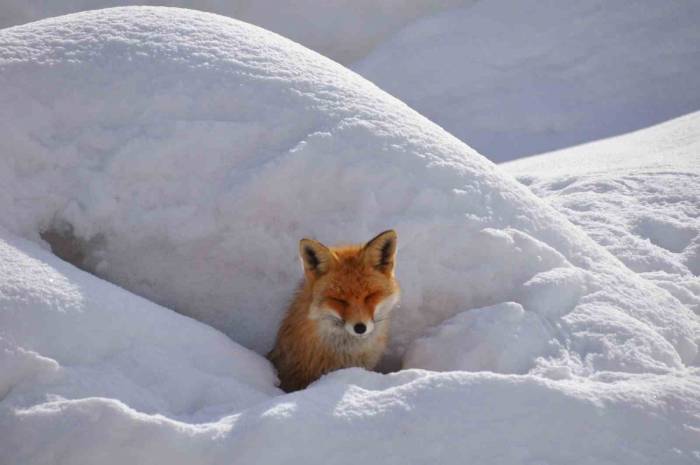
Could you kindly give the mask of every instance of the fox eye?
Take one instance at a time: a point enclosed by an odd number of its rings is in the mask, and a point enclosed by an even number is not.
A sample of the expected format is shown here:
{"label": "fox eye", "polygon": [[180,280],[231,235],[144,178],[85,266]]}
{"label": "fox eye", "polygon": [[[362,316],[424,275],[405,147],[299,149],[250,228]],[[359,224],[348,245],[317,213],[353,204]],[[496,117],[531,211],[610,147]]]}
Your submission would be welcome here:
{"label": "fox eye", "polygon": [[348,304],[345,300],[333,297],[327,297],[327,300],[336,304],[342,307],[346,307],[349,305]]}
{"label": "fox eye", "polygon": [[373,303],[380,297],[381,293],[382,292],[377,291],[367,295],[364,300],[366,305],[369,305]]}

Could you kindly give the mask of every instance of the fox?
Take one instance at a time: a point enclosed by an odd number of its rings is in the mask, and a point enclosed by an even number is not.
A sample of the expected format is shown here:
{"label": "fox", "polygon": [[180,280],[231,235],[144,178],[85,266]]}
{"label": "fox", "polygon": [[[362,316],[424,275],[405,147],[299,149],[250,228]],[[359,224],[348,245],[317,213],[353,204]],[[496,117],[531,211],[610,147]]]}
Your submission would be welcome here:
{"label": "fox", "polygon": [[303,238],[299,244],[299,256],[302,263],[304,277],[289,306],[279,328],[274,346],[267,356],[277,370],[281,389],[290,392],[303,389],[326,373],[346,367],[363,367],[371,371],[376,367],[388,343],[389,317],[400,298],[400,288],[394,274],[397,245],[397,233],[393,230],[386,230],[362,245],[351,245],[328,247],[313,239]]}

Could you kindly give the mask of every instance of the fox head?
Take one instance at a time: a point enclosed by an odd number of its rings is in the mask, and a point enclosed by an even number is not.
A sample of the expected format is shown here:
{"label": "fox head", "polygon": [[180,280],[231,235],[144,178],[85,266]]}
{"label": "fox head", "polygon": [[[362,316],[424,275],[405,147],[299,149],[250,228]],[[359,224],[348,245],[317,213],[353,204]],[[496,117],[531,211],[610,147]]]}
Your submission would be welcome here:
{"label": "fox head", "polygon": [[336,247],[327,247],[315,240],[305,239],[300,240],[300,257],[303,264],[306,283],[311,292],[311,300],[308,317],[317,321],[320,330],[325,334],[337,336],[348,335],[354,338],[363,339],[371,336],[380,324],[387,324],[388,315],[399,300],[399,287],[394,275],[395,256],[397,247],[397,236],[395,231],[389,230],[378,235],[363,245],[356,245]]}

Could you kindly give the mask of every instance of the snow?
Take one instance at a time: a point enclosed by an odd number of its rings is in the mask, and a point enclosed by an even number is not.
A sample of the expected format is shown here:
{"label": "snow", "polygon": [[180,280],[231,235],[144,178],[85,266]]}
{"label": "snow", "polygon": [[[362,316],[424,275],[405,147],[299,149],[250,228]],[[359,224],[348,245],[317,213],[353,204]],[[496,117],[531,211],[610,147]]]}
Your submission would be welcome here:
{"label": "snow", "polygon": [[343,64],[349,64],[365,56],[378,45],[414,19],[453,7],[472,4],[474,0],[298,0],[292,2],[275,0],[66,0],[56,1],[34,0],[0,0],[0,28],[65,14],[101,8],[134,5],[149,5],[179,7],[205,11],[232,17],[259,26],[287,37]]}
{"label": "snow", "polygon": [[[87,398],[72,402],[56,401],[20,411],[13,417],[0,420],[0,430],[10,434],[2,437],[14,463],[103,464],[160,462],[172,464],[213,463],[256,464],[288,462],[353,464],[359,461],[392,464],[437,462],[444,463],[562,463],[585,464],[612,463],[656,464],[660,463],[697,464],[700,388],[697,377],[666,375],[629,375],[594,382],[552,381],[537,378],[461,372],[440,373],[410,370],[386,376],[353,369],[334,373],[306,391],[266,401],[215,423],[192,425],[157,416],[144,415],[112,399]],[[51,437],[51,447],[33,448]]]}
{"label": "snow", "polygon": [[626,0],[611,3],[604,0],[539,1],[485,0],[460,9],[452,9],[421,17],[382,43],[352,68],[474,147],[492,160],[500,162],[631,131],[697,110],[700,106],[700,84],[691,77],[700,74],[700,27],[700,4],[692,0],[676,0],[667,2]]}
{"label": "snow", "polygon": [[700,315],[700,111],[652,127],[608,139],[523,159],[501,165],[503,169],[511,173],[584,230],[631,269],[650,281],[667,290],[696,313]]}
{"label": "snow", "polygon": [[[181,9],[134,7],[80,13],[0,30],[0,274],[0,463],[265,463],[305,461],[309,463],[428,463],[696,463],[700,455],[700,321],[685,303],[626,266],[540,198],[456,138],[366,80],[334,62],[280,36],[230,18]],[[305,390],[284,396],[275,386],[274,372],[261,355],[270,348],[280,317],[301,275],[296,251],[299,238],[312,236],[327,244],[362,240],[390,227],[398,231],[397,275],[402,287],[402,304],[393,315],[391,344],[384,365],[388,375],[350,368],[329,374]],[[56,258],[50,249],[84,270]]]}
{"label": "snow", "polygon": [[3,369],[0,385],[0,395],[17,406],[31,405],[46,398],[116,397],[143,412],[168,414],[174,417],[195,419],[206,413],[206,418],[220,410],[240,409],[279,393],[273,386],[276,377],[270,364],[260,356],[240,346],[214,329],[145,300],[75,268],[34,244],[10,236],[3,231],[0,247],[0,359]]}
{"label": "snow", "polygon": [[574,1],[450,0],[297,0],[290,2],[271,0],[64,0],[52,2],[41,0],[1,0],[0,5],[0,28],[63,14],[99,8],[142,4],[190,8],[224,15],[254,24],[289,38],[351,68],[405,102],[494,161],[501,162],[631,131],[697,110],[700,100],[700,88],[696,80],[686,78],[700,73],[700,57],[698,53],[700,6],[692,0],[674,0],[668,2],[625,0],[612,4],[603,0]]}
{"label": "snow", "polygon": [[539,356],[555,354],[559,348],[556,340],[546,327],[546,323],[533,312],[526,312],[521,305],[513,302],[508,302],[489,307],[465,311],[435,327],[425,335],[413,341],[403,360],[403,368],[428,368],[441,371],[492,371],[502,373],[527,373],[532,367],[533,362]]}

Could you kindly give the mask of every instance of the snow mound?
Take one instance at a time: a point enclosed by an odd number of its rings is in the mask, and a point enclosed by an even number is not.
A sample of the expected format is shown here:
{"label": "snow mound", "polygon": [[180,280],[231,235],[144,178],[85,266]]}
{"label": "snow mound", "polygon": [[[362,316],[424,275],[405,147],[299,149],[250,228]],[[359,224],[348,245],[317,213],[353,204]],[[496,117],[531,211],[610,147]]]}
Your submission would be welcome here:
{"label": "snow mound", "polygon": [[[77,465],[98,463],[241,464],[302,463],[316,464],[403,463],[564,463],[576,465],[603,463],[647,465],[697,463],[698,451],[697,431],[700,426],[700,385],[698,378],[667,375],[626,375],[594,382],[577,380],[555,382],[538,378],[461,372],[439,373],[411,370],[385,376],[356,369],[336,372],[305,391],[272,399],[214,423],[190,424],[138,412],[115,400],[92,398],[70,401],[58,400],[18,411],[15,416],[0,418],[0,444],[13,446],[4,449],[9,463],[48,463]],[[46,444],[49,437],[51,446],[37,449],[35,444]]]}
{"label": "snow mound", "polygon": [[465,310],[525,299],[537,302],[530,280],[555,268],[570,267],[592,272],[586,289],[557,311],[533,305],[531,310],[552,316],[551,324],[561,326],[562,364],[572,364],[571,350],[587,354],[571,369],[582,374],[603,368],[636,371],[673,369],[696,362],[699,324],[681,303],[633,274],[531,194],[461,142],[345,68],[272,33],[225,17],[177,9],[143,7],[114,9],[75,14],[0,31],[0,139],[6,141],[0,167],[2,224],[11,232],[40,243],[46,240],[56,253],[109,281],[220,329],[240,343],[261,353],[271,347],[280,317],[301,275],[296,251],[299,238],[311,235],[325,242],[360,241],[390,226],[399,230],[398,276],[403,288],[402,306],[394,318],[388,363],[397,365],[403,351],[424,329]]}
{"label": "snow mound", "polygon": [[501,166],[564,214],[634,271],[668,291],[696,313],[700,313],[700,111],[640,131],[604,140],[507,163]]}
{"label": "snow mound", "polygon": [[96,396],[117,398],[143,412],[164,414],[179,418],[196,419],[206,414],[206,419],[218,411],[239,410],[280,392],[273,387],[275,376],[269,363],[258,355],[238,345],[216,330],[147,301],[75,268],[27,241],[11,237],[6,231],[0,231],[0,364],[0,398],[17,406],[28,406],[59,398],[70,399]]}
{"label": "snow mound", "polygon": [[447,371],[455,370],[474,371],[490,371],[506,373],[527,373],[538,356],[556,354],[558,349],[556,340],[546,327],[546,323],[535,313],[525,311],[521,305],[511,302],[490,307],[465,311],[444,322],[424,336],[415,340],[409,348],[404,358],[404,368],[428,367],[434,370]]}
{"label": "snow mound", "polygon": [[696,52],[700,38],[700,4],[692,0],[676,0],[668,2],[626,0],[617,2],[568,0],[555,2],[498,0],[484,0],[466,8],[452,9],[419,19],[379,45],[368,57],[352,66],[355,70],[470,144],[494,161],[503,161],[631,131],[700,109],[700,89],[692,76],[700,75],[700,55]]}
{"label": "snow mound", "polygon": [[0,28],[65,14],[102,8],[135,5],[169,6],[195,9],[225,15],[257,25],[285,36],[346,65],[364,56],[402,27],[416,18],[435,13],[453,6],[471,4],[474,0],[299,0],[291,2],[275,0],[65,0],[49,2],[42,0],[3,0],[0,10]]}

